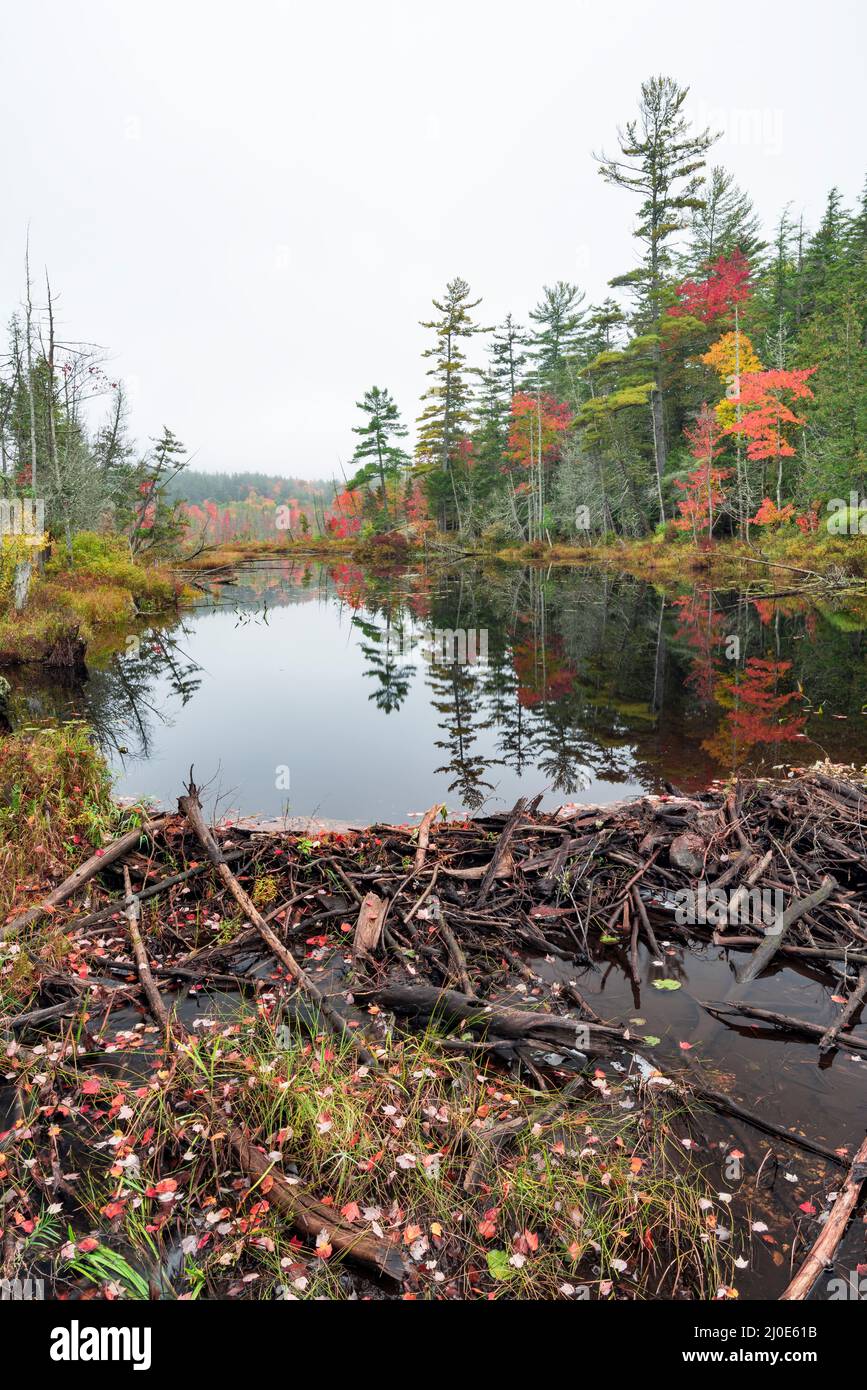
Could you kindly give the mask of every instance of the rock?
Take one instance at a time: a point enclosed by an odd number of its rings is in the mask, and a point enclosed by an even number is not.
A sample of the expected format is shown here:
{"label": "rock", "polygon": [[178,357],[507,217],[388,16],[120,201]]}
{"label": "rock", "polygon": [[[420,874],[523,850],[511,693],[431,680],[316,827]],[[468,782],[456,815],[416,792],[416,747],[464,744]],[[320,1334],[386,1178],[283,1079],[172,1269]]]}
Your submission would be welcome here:
{"label": "rock", "polygon": [[673,840],[669,849],[669,860],[673,867],[677,868],[695,878],[700,877],[704,871],[705,843],[700,836],[692,832],[684,832]]}

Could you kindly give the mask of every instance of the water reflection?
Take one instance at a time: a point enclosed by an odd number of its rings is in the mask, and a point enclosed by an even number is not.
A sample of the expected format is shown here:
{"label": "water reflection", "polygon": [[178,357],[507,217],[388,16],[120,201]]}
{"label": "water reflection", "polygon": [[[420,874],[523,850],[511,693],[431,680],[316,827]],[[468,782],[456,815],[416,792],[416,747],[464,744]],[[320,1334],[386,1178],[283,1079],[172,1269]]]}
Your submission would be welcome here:
{"label": "water reflection", "polygon": [[194,756],[201,773],[221,770],[223,792],[241,809],[278,814],[287,799],[273,781],[276,764],[292,767],[292,811],[340,816],[398,818],[437,799],[471,812],[544,789],[548,805],[573,797],[604,801],[670,781],[690,789],[717,777],[828,755],[839,761],[867,762],[867,668],[862,616],[791,595],[774,602],[742,593],[701,591],[667,596],[633,579],[577,570],[466,566],[375,574],[349,564],[331,566],[288,561],[249,566],[170,631],[144,627],[76,687],[17,679],[10,708],[14,723],[85,716],[120,774],[122,791],[154,793],[170,802]]}

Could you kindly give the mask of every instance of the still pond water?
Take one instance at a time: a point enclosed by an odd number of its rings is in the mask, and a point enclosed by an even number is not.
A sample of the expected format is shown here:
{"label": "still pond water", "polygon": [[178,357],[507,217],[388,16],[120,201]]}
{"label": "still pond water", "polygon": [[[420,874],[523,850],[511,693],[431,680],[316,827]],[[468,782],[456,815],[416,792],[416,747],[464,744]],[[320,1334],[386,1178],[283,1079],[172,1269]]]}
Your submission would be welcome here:
{"label": "still pond water", "polygon": [[376,576],[352,566],[274,561],[245,567],[234,584],[219,586],[173,629],[144,629],[82,685],[28,685],[27,718],[80,716],[92,723],[115,771],[118,794],[173,804],[192,763],[213,809],[271,816],[314,815],[360,822],[402,820],[440,800],[455,812],[510,808],[518,795],[543,793],[546,807],[572,800],[607,802],[671,783],[692,790],[735,770],[768,772],[783,762],[808,763],[826,754],[839,761],[867,762],[867,637],[854,613],[791,596],[774,603],[735,592],[695,592],[668,598],[642,582],[580,570],[464,567]]}

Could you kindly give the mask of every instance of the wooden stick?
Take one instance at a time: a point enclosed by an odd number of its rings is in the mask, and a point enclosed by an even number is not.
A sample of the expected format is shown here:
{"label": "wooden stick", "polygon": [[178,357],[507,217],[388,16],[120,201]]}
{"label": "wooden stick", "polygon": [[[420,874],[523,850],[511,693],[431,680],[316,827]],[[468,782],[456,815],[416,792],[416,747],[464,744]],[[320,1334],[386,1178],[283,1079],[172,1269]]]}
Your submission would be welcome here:
{"label": "wooden stick", "polygon": [[835,1023],[829,1026],[819,1041],[819,1053],[823,1055],[834,1048],[837,1038],[842,1034],[864,1000],[867,990],[867,968],[861,970],[857,983]]}
{"label": "wooden stick", "polygon": [[[826,1030],[821,1026],[786,1015],[733,1001],[703,1001],[696,1001],[711,1013],[737,1013],[807,1036],[821,1039]],[[867,1040],[858,1037],[853,1034],[840,1032],[836,1038],[853,1050],[867,1052]]]}
{"label": "wooden stick", "polygon": [[460,988],[467,996],[474,997],[475,993],[469,975],[466,959],[454,933],[446,921],[441,903],[436,899],[439,932],[446,944],[454,977]]}
{"label": "wooden stick", "polygon": [[137,847],[143,837],[153,834],[167,823],[169,817],[163,816],[147,822],[140,827],[130,831],[103,849],[98,850],[70,875],[41,902],[19,915],[0,929],[0,940],[32,924],[73,895],[77,890],[97,874],[131,850]]}
{"label": "wooden stick", "polygon": [[170,1032],[170,1022],[168,1012],[154,980],[139,927],[140,905],[138,898],[132,892],[129,868],[125,864],[123,870],[126,899],[125,914],[138,974],[152,1013],[163,1034],[164,1042],[168,1044]]}
{"label": "wooden stick", "polygon": [[832,1263],[837,1249],[843,1237],[849,1220],[857,1204],[862,1185],[867,1177],[867,1138],[865,1138],[854,1157],[847,1177],[837,1196],[826,1221],[800,1269],[780,1296],[780,1301],[799,1301],[806,1298],[825,1268]]}
{"label": "wooden stick", "polygon": [[179,810],[187,819],[224,884],[271,951],[299,986],[313,1001],[330,1028],[356,1051],[364,1064],[374,1069],[378,1067],[376,1060],[307,974],[292,954],[280,941],[224,861],[219,847],[204,819],[197,789],[191,779],[186,795],[179,799]]}
{"label": "wooden stick", "polygon": [[373,892],[369,892],[364,898],[360,907],[353,938],[352,955],[353,965],[357,966],[362,960],[371,958],[378,945],[382,932],[387,904],[383,899]]}
{"label": "wooden stick", "polygon": [[748,962],[737,976],[737,984],[741,985],[752,982],[766,967],[774,957],[782,943],[786,932],[791,925],[828,898],[837,886],[836,880],[830,876],[825,876],[817,889],[806,897],[791,903],[784,913],[779,926],[767,930],[764,938]]}
{"label": "wooden stick", "polygon": [[821,1157],[834,1164],[841,1166],[844,1161],[836,1152],[820,1143],[792,1133],[741,1105],[723,1092],[704,1087],[690,1079],[683,1093],[687,1096],[691,1095],[703,1101],[716,1110],[748,1124],[758,1130],[798,1148]]}
{"label": "wooden stick", "polygon": [[418,829],[418,836],[414,867],[414,874],[418,875],[423,871],[432,826],[437,816],[443,808],[441,804],[434,804],[424,815]]}

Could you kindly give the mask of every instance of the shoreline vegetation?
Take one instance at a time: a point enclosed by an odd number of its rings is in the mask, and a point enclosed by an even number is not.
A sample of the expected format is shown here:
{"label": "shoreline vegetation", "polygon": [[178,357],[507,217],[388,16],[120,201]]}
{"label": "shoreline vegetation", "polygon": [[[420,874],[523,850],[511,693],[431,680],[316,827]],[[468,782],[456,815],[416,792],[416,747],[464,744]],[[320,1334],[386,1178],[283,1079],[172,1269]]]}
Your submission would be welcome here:
{"label": "shoreline vegetation", "polygon": [[[760,1240],[777,1240],[758,1179],[748,1178],[736,1209],[720,1201],[718,1165],[749,1132],[766,1151],[819,1170],[809,1190],[838,1188],[859,1158],[842,1138],[780,1128],[635,1019],[602,1018],[564,966],[618,963],[636,979],[639,944],[656,960],[655,988],[681,988],[656,937],[727,941],[742,985],[764,972],[776,954],[827,972],[842,955],[862,959],[864,870],[858,829],[867,801],[864,778],[826,765],[779,780],[746,780],[688,797],[673,792],[606,807],[567,806],[551,814],[522,799],[509,814],[449,822],[434,805],[417,826],[385,825],[313,835],[206,823],[192,782],[171,814],[115,805],[102,759],[81,727],[23,732],[7,740],[0,775],[0,996],[11,1119],[0,1140],[8,1209],[3,1277],[45,1277],[54,1295],[111,1297],[732,1298]],[[787,883],[781,932],[773,938],[741,926],[679,926],[664,899],[702,879],[746,893],[785,881],[794,863],[806,876]],[[826,1028],[755,1008],[743,991],[724,1002],[701,1001],[706,1011],[812,1039],[821,1051],[867,1047],[849,1027],[867,978]],[[820,1275],[827,1230],[815,1219],[792,1250],[793,1281],[781,1297],[805,1298]],[[831,1194],[828,1223],[840,1239],[847,1221]],[[564,967],[554,978],[538,968],[543,955]]]}
{"label": "shoreline vegetation", "polygon": [[501,547],[463,544],[448,533],[421,536],[394,531],[363,540],[352,537],[228,541],[203,549],[191,557],[146,565],[123,554],[123,545],[112,538],[83,532],[73,540],[73,561],[51,558],[33,578],[28,604],[22,613],[9,606],[0,619],[0,668],[31,663],[54,667],[85,667],[88,649],[126,631],[138,620],[181,613],[197,601],[209,583],[230,582],[241,566],[293,558],[320,561],[349,559],[376,570],[419,564],[473,561],[484,563],[583,567],[628,574],[675,593],[691,586],[745,588],[771,596],[783,592],[851,593],[854,602],[867,583],[867,536],[805,537],[801,534],[764,536],[759,546],[732,538],[704,547],[665,537],[577,546],[539,542]]}

